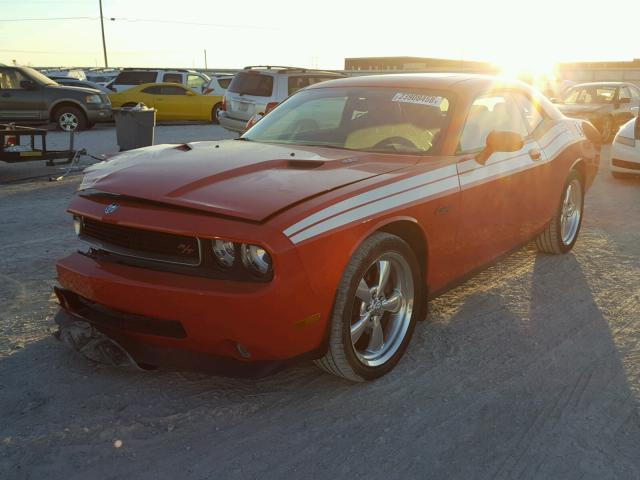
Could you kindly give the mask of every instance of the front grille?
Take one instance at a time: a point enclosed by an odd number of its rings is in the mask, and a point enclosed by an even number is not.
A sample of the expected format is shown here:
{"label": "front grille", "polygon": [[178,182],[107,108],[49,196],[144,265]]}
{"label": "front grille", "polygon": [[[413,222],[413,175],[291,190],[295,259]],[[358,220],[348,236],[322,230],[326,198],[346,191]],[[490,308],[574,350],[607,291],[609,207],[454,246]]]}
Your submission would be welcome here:
{"label": "front grille", "polygon": [[631,169],[636,170],[640,170],[640,163],[626,161],[614,158],[612,161],[612,164],[620,168]]}
{"label": "front grille", "polygon": [[201,262],[200,241],[195,237],[184,236],[146,230],[105,223],[83,217],[80,237],[97,248],[121,255],[150,260],[187,265],[198,266]]}

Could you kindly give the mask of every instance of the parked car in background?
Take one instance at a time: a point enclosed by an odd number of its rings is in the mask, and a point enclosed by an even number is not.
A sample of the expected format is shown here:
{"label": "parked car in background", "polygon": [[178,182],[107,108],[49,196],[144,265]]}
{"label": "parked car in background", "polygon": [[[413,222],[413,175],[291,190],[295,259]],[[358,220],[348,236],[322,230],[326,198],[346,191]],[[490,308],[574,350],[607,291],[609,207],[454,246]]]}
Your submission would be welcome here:
{"label": "parked car in background", "polygon": [[157,108],[157,120],[199,120],[215,122],[216,118],[215,106],[221,103],[222,97],[203,95],[182,85],[174,83],[153,83],[136,86],[119,93],[108,94],[113,107],[131,107],[139,103],[143,103],[149,107]]}
{"label": "parked car in background", "polygon": [[75,68],[66,69],[60,68],[45,68],[43,69],[39,69],[40,72],[49,77],[55,76],[60,77],[74,78],[78,80],[86,80],[87,78],[85,73],[83,69]]}
{"label": "parked car in background", "polygon": [[60,85],[81,87],[94,89],[106,94],[112,93],[112,91],[104,86],[98,84],[88,80],[79,80],[75,78],[71,77],[66,77],[48,76]]}
{"label": "parked car in background", "polygon": [[[409,74],[347,78],[314,85],[294,94],[238,139],[151,147],[121,154],[88,169],[69,208],[77,234],[88,246],[57,262],[60,336],[73,342],[72,330],[87,332],[89,324],[123,348],[141,365],[209,368],[232,364],[267,371],[276,363],[312,358],[325,371],[355,381],[372,380],[390,371],[405,354],[417,321],[426,317],[426,299],[456,285],[465,276],[534,238],[540,252],[566,254],[577,241],[583,216],[584,197],[599,167],[599,134],[589,122],[566,118],[542,95],[525,84],[485,76]],[[270,83],[247,72],[254,89]]]}
{"label": "parked car in background", "polygon": [[61,85],[34,69],[28,67],[6,66],[0,65],[0,121],[13,121],[22,123],[45,122],[54,121],[60,130],[81,130],[90,128],[97,122],[111,119],[111,106],[108,96],[95,89]]}
{"label": "parked car in background", "polygon": [[212,77],[211,81],[203,87],[203,94],[208,95],[219,97],[221,98],[221,101],[217,103],[214,107],[215,111],[215,123],[219,123],[218,119],[219,113],[222,107],[222,100],[230,83],[233,78],[233,75],[218,75],[213,77]]}
{"label": "parked car in background", "polygon": [[610,170],[613,176],[617,178],[624,177],[630,175],[640,175],[640,116],[630,120],[620,128],[614,139],[611,152],[610,166]]}
{"label": "parked car in background", "polygon": [[263,115],[267,113],[290,95],[307,86],[332,79],[343,78],[344,75],[333,72],[290,67],[270,66],[248,66],[234,76],[224,96],[224,102],[218,118],[222,126],[229,130],[241,133],[246,129],[248,121],[257,114]]}
{"label": "parked car in background", "polygon": [[214,95],[223,96],[227,89],[234,76],[235,75],[216,75],[211,78],[210,82],[203,87],[203,94],[208,95]]}
{"label": "parked car in background", "polygon": [[600,131],[603,142],[610,142],[620,126],[633,117],[632,108],[640,106],[640,90],[635,84],[619,82],[602,82],[598,83],[585,83],[576,85],[568,89],[560,101],[556,103],[561,112],[570,117],[585,119],[589,121]]}
{"label": "parked car in background", "polygon": [[116,78],[119,74],[119,70],[102,70],[94,71],[90,70],[86,72],[86,76],[89,81],[93,82],[102,86],[105,86]]}
{"label": "parked car in background", "polygon": [[172,70],[150,69],[130,69],[128,68],[121,71],[115,79],[107,85],[112,91],[120,92],[139,85],[151,83],[174,83],[181,84],[202,93],[202,88],[212,80],[205,74],[192,70]]}

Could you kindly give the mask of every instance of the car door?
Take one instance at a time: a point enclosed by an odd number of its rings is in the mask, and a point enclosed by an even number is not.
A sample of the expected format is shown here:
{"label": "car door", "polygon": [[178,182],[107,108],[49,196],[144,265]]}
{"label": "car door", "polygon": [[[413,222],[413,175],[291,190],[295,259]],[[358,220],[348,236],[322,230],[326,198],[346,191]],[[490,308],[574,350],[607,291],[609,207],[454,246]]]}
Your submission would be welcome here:
{"label": "car door", "polygon": [[38,120],[45,117],[47,110],[45,105],[43,88],[39,85],[32,81],[33,88],[25,88],[24,82],[31,80],[17,70],[9,68],[0,68],[0,117],[4,120]]}
{"label": "car door", "polygon": [[[528,213],[532,208],[530,204],[535,197],[531,190],[537,182],[532,179],[531,168],[537,162],[544,161],[544,154],[526,126],[522,110],[514,94],[506,92],[495,92],[477,97],[470,108],[459,139],[457,168],[460,181],[461,219],[456,242],[459,259],[465,271],[473,270],[515,247],[529,235],[534,228]],[[518,133],[524,139],[522,148],[514,152],[492,152],[483,165],[476,157],[486,147],[486,137],[493,131],[508,131]]]}
{"label": "car door", "polygon": [[158,113],[162,112],[160,119],[171,120],[198,120],[203,118],[202,110],[203,106],[200,97],[194,92],[180,85],[163,85],[161,88],[161,94],[155,96],[155,102]]}

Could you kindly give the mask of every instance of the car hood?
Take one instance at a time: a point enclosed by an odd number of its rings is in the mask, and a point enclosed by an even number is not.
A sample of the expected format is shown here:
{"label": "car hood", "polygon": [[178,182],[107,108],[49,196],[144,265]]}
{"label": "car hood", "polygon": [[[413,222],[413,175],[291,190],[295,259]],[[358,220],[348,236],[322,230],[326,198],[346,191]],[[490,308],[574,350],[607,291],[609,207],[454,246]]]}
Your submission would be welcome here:
{"label": "car hood", "polygon": [[48,85],[48,87],[53,88],[57,90],[63,90],[69,92],[76,92],[86,94],[97,94],[102,93],[100,90],[86,87],[74,86],[63,85],[57,84],[59,85]]}
{"label": "car hood", "polygon": [[179,145],[161,145],[134,150],[119,154],[111,159],[86,168],[80,190],[110,194],[202,210],[208,212],[260,222],[288,207],[310,198],[350,184],[407,167],[416,163],[418,157],[377,154],[319,147],[286,146],[234,140],[216,142],[197,142]]}
{"label": "car hood", "polygon": [[601,113],[611,110],[611,105],[607,104],[558,104],[557,106],[564,115],[571,116],[585,116],[590,114]]}

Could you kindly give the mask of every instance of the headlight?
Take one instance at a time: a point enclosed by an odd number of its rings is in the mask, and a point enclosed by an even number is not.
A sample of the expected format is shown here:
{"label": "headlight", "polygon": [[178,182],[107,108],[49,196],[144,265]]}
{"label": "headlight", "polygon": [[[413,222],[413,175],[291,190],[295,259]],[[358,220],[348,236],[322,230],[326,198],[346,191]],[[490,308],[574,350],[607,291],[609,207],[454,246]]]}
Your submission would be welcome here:
{"label": "headlight", "polygon": [[74,228],[76,235],[80,235],[82,227],[82,221],[81,217],[75,216],[73,217],[74,227]]}
{"label": "headlight", "polygon": [[270,273],[272,266],[272,261],[270,256],[264,248],[257,245],[243,244],[241,246],[241,258],[244,266],[255,274],[261,276],[265,276]]}
{"label": "headlight", "polygon": [[85,97],[85,102],[89,104],[101,104],[102,102],[101,96],[96,94],[92,95],[89,95]]}
{"label": "headlight", "polygon": [[213,240],[213,251],[216,261],[221,268],[225,269],[229,269],[234,265],[236,258],[236,250],[234,242],[219,239]]}
{"label": "headlight", "polygon": [[617,144],[618,143],[633,147],[635,146],[635,139],[622,136],[623,135],[618,135],[615,140]]}

